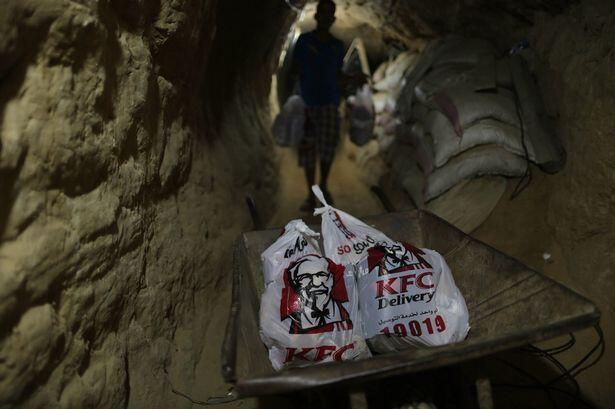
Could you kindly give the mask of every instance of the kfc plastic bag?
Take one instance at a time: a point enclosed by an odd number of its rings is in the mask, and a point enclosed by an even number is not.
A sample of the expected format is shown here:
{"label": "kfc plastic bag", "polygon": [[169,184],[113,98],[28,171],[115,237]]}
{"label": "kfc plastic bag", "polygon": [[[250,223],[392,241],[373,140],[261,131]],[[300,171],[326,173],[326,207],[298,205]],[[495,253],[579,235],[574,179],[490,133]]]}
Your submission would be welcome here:
{"label": "kfc plastic bag", "polygon": [[[269,277],[273,279],[267,284],[261,299],[260,316],[260,337],[269,349],[269,357],[274,369],[278,370],[286,366],[301,366],[324,362],[349,360],[369,356],[369,351],[362,335],[362,327],[358,311],[358,293],[353,269],[347,269],[322,256],[318,250],[307,255],[304,251],[286,252],[287,258],[264,261],[270,255],[279,253],[271,248],[281,249],[285,246],[278,241],[286,242],[286,250],[294,249],[294,244],[290,244],[284,234],[279,240],[263,253],[263,261],[270,264]],[[294,228],[309,230],[306,225]]]}
{"label": "kfc plastic bag", "polygon": [[282,280],[283,270],[279,267],[289,260],[295,260],[304,255],[311,254],[320,254],[320,248],[317,240],[320,236],[320,234],[311,230],[300,218],[287,223],[278,239],[261,254],[261,260],[263,264],[263,273],[265,286],[275,280]]}
{"label": "kfc plastic bag", "polygon": [[377,245],[391,245],[395,242],[375,228],[371,227],[352,216],[340,210],[328,205],[320,188],[316,185],[311,188],[315,195],[324,206],[315,210],[314,215],[322,215],[321,230],[323,236],[324,254],[338,264],[347,265],[357,263],[367,256],[368,249]]}
{"label": "kfc plastic bag", "polygon": [[397,242],[390,246],[376,246],[368,250],[369,255],[358,264],[356,269],[358,282],[361,313],[366,339],[373,350],[379,352],[397,351],[412,346],[436,346],[463,341],[469,330],[469,317],[465,300],[456,286],[450,270],[444,258],[437,251],[426,249],[420,249],[406,243]]}
{"label": "kfc plastic bag", "polygon": [[345,265],[354,264],[357,276],[361,315],[365,337],[373,351],[382,352],[398,350],[414,345],[436,346],[460,341],[465,338],[469,329],[468,311],[463,297],[455,285],[451,272],[443,257],[433,250],[417,248],[411,245],[392,240],[378,230],[343,212],[328,205],[318,186],[313,186],[312,191],[325,206],[316,210],[315,214],[322,214],[322,230],[325,254],[334,261]]}
{"label": "kfc plastic bag", "polygon": [[305,127],[305,103],[299,95],[292,95],[285,103],[275,119],[272,128],[274,139],[279,146],[284,147],[290,147],[297,146],[304,137]]}

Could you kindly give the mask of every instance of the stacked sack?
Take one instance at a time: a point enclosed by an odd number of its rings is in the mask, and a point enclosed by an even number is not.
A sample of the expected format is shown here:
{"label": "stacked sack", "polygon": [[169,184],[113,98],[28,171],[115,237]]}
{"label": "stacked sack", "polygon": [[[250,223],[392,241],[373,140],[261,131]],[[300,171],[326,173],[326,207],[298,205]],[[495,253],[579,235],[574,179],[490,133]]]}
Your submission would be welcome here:
{"label": "stacked sack", "polygon": [[371,132],[369,137],[363,132],[356,132],[367,127],[354,127],[352,118],[353,114],[352,109],[349,116],[350,122],[349,136],[352,142],[361,148],[355,149],[351,156],[361,170],[361,175],[369,185],[378,184],[380,177],[386,172],[387,167],[380,154],[388,149],[395,138],[395,131],[399,122],[395,115],[396,101],[404,85],[404,77],[412,70],[418,59],[418,54],[410,51],[404,51],[379,66],[372,77],[372,86],[365,85],[356,96],[349,98],[349,106],[354,107],[354,100],[360,100],[359,93],[366,94],[370,92],[372,122],[371,123]]}
{"label": "stacked sack", "polygon": [[451,272],[443,257],[433,250],[417,248],[408,243],[397,242],[348,214],[327,204],[320,189],[316,186],[312,189],[324,206],[314,212],[321,215],[324,246],[324,257],[320,251],[316,239],[318,234],[309,229],[301,220],[293,220],[285,228],[280,238],[261,254],[266,289],[261,298],[260,319],[261,338],[269,350],[269,358],[276,370],[289,366],[300,366],[323,362],[352,360],[370,356],[365,339],[374,352],[396,351],[412,346],[435,346],[462,341],[469,331],[468,311],[463,297],[455,285]]}
{"label": "stacked sack", "polygon": [[395,116],[396,106],[397,99],[405,84],[404,78],[408,72],[412,71],[418,59],[418,54],[410,51],[404,51],[397,55],[394,59],[385,62],[380,65],[373,75],[374,105],[376,117],[375,129],[375,133],[384,151],[394,138],[396,128],[398,121]]}
{"label": "stacked sack", "polygon": [[[417,204],[421,206],[445,192],[464,179],[485,175],[521,176],[525,174],[528,160],[535,160],[534,150],[530,138],[523,138],[514,87],[507,61],[503,59],[496,61],[496,50],[486,40],[452,37],[429,45],[405,80],[405,84],[397,100],[396,115],[400,123],[396,130],[396,140],[388,158],[391,166]],[[403,179],[408,178],[408,184],[404,184]]]}

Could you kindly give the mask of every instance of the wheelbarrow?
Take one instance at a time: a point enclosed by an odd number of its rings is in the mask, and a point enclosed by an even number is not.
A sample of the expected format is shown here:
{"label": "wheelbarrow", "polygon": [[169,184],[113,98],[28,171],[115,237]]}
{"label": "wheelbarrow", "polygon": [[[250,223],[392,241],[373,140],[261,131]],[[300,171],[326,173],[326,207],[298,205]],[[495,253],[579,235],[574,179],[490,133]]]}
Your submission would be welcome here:
{"label": "wheelbarrow", "polygon": [[473,238],[431,213],[419,210],[384,214],[363,219],[367,222],[394,239],[437,250],[444,256],[467,303],[471,328],[467,339],[459,343],[438,347],[414,349],[374,356],[363,360],[320,364],[312,366],[274,371],[268,359],[267,350],[259,337],[259,313],[260,297],[264,289],[260,255],[279,235],[280,229],[245,232],[234,244],[233,284],[232,303],[222,350],[222,375],[225,380],[235,386],[231,398],[257,397],[267,395],[289,394],[319,388],[342,386],[347,389],[365,382],[440,368],[556,337],[597,324],[600,317],[598,309],[592,302],[561,284],[526,266],[520,262]]}

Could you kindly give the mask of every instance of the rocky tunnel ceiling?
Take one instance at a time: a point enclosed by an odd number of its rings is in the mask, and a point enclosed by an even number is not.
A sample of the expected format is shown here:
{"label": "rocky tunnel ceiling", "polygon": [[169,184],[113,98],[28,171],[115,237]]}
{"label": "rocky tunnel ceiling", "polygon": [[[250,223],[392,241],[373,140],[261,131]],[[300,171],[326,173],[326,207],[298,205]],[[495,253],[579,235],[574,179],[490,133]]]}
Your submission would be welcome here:
{"label": "rocky tunnel ceiling", "polygon": [[[568,2],[559,0],[549,1],[491,1],[469,0],[451,1],[405,0],[337,0],[338,12],[343,20],[350,20],[349,24],[356,26],[366,24],[377,32],[387,41],[398,41],[412,47],[414,39],[427,39],[452,33],[485,38],[495,41],[501,46],[508,46],[511,41],[516,41],[518,35],[533,24],[537,13],[554,15],[562,12]],[[288,1],[297,7],[313,8],[315,2]]]}

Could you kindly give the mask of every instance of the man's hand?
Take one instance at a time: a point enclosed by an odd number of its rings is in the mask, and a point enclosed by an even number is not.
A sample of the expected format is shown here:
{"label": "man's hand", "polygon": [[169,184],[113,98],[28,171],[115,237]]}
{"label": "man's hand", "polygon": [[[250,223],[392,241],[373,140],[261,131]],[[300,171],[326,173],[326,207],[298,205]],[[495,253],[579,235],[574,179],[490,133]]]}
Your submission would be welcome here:
{"label": "man's hand", "polygon": [[343,94],[347,95],[351,95],[358,89],[368,82],[369,76],[363,73],[352,74],[348,74],[340,72],[338,79],[338,83],[341,90]]}
{"label": "man's hand", "polygon": [[348,87],[357,88],[368,82],[369,76],[363,73],[348,74],[341,72],[338,77],[339,84],[341,88],[346,88]]}

